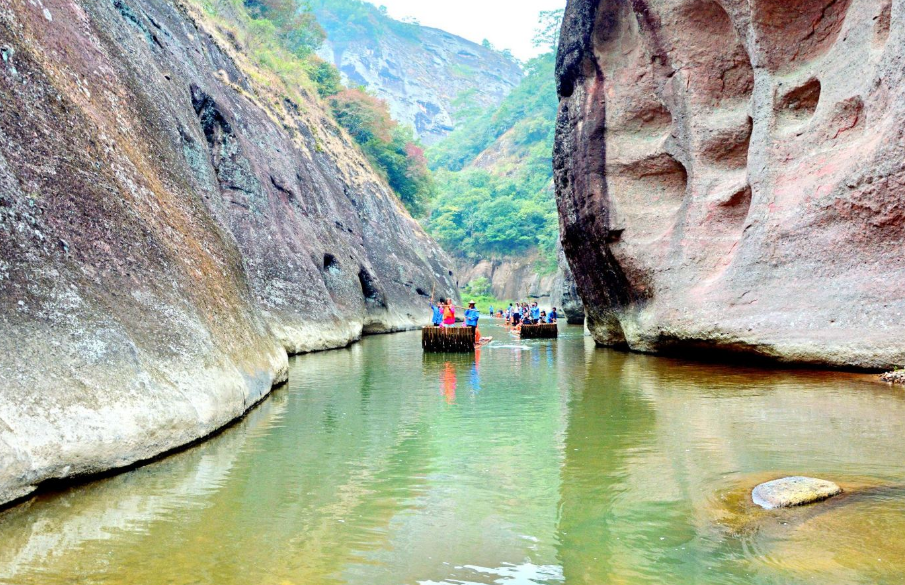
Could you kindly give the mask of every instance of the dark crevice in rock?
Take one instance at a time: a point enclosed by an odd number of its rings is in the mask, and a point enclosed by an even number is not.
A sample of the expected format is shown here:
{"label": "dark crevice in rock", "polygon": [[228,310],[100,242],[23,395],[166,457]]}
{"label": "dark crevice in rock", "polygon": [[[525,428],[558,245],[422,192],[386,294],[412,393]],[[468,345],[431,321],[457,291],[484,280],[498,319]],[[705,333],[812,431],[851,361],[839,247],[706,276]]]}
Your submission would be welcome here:
{"label": "dark crevice in rock", "polygon": [[194,110],[199,119],[203,131],[208,143],[209,147],[213,148],[218,141],[218,134],[233,135],[233,129],[223,113],[218,107],[214,99],[202,90],[197,85],[191,84],[191,99]]}
{"label": "dark crevice in rock", "polygon": [[128,21],[142,32],[150,44],[155,45],[161,49],[163,46],[157,37],[142,21],[134,10],[122,0],[114,0],[113,5],[124,19]]}
{"label": "dark crevice in rock", "polygon": [[817,110],[821,94],[821,82],[816,78],[811,78],[803,84],[778,97],[776,104],[777,122],[779,126],[786,126],[799,125],[811,119]]}
{"label": "dark crevice in rock", "polygon": [[358,274],[359,281],[366,304],[373,304],[385,308],[386,302],[384,295],[377,287],[374,277],[365,269],[361,268]]}
{"label": "dark crevice in rock", "polygon": [[340,267],[334,255],[329,253],[325,253],[323,259],[323,270],[334,274],[340,272]]}
{"label": "dark crevice in rock", "polygon": [[270,176],[271,185],[280,193],[284,194],[291,202],[297,199],[296,194],[289,188],[285,186],[273,176]]}

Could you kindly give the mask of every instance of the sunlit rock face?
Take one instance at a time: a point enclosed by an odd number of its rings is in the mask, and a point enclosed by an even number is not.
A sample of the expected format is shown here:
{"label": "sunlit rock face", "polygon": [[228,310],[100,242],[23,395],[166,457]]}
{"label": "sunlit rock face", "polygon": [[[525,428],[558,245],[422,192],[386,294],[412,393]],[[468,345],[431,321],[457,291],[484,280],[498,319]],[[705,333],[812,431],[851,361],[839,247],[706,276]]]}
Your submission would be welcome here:
{"label": "sunlit rock face", "polygon": [[118,0],[11,0],[0,5],[0,381],[0,504],[30,493],[40,482],[125,466],[203,437],[244,413],[286,377],[287,354],[346,345],[365,333],[408,329],[424,321],[429,293],[456,294],[449,261],[404,210],[314,98],[285,87],[249,62],[237,37],[213,25],[189,3]]}
{"label": "sunlit rock face", "polygon": [[891,0],[569,0],[556,71],[561,102],[554,162],[564,247],[588,313],[590,330],[598,342],[646,351],[684,350],[750,352],[786,361],[877,369],[905,361],[905,171],[904,1]]}

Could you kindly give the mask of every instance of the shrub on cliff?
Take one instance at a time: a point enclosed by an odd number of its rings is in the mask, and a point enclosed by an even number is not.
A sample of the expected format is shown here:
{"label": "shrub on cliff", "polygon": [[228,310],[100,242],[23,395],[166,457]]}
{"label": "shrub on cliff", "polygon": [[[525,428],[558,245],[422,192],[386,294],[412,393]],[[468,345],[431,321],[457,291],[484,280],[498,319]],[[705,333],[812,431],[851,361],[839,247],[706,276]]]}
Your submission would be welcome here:
{"label": "shrub on cliff", "polygon": [[411,128],[398,125],[391,117],[386,103],[360,89],[345,89],[330,97],[330,105],[335,118],[361,147],[372,164],[383,176],[412,214],[421,214],[425,203],[433,193],[433,181],[422,150],[416,142]]}
{"label": "shrub on cliff", "polygon": [[285,47],[296,56],[305,57],[312,54],[322,45],[326,38],[326,33],[315,17],[308,2],[297,0],[243,0],[244,6],[251,16],[256,19],[265,19],[274,24],[278,35]]}
{"label": "shrub on cliff", "polygon": [[447,249],[469,258],[491,255],[513,256],[539,250],[542,256],[541,272],[546,272],[556,265],[554,248],[558,233],[558,221],[552,187],[552,149],[558,103],[554,83],[555,54],[551,51],[528,62],[524,80],[495,108],[484,111],[475,108],[468,94],[462,94],[456,102],[459,128],[428,151],[428,161],[435,173],[437,191],[427,223],[428,230]]}

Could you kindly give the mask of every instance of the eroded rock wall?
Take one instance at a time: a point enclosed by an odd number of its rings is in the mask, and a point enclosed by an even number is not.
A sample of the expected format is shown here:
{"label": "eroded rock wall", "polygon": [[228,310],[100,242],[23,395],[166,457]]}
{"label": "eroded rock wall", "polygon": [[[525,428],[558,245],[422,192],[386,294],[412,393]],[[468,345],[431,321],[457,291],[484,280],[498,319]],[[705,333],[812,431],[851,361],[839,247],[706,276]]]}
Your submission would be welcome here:
{"label": "eroded rock wall", "polygon": [[585,324],[585,312],[576,281],[560,244],[557,249],[558,269],[550,300],[551,305],[560,309],[568,324],[581,325]]}
{"label": "eroded rock wall", "polygon": [[486,278],[490,283],[493,296],[501,300],[519,300],[538,299],[545,305],[549,303],[558,278],[556,273],[540,275],[536,269],[540,260],[537,254],[532,254],[523,258],[494,258],[483,260],[475,264],[473,261],[461,260],[457,262],[458,266],[455,272],[462,288],[478,278]]}
{"label": "eroded rock wall", "polygon": [[313,98],[250,63],[237,36],[186,5],[159,0],[11,0],[0,5],[0,381],[0,504],[31,493],[41,482],[122,467],[201,438],[241,415],[287,376],[287,354],[346,345],[366,333],[411,328],[424,320],[428,291],[456,294],[449,261],[409,216]]}
{"label": "eroded rock wall", "polygon": [[588,313],[590,329],[598,342],[646,351],[749,352],[786,361],[848,367],[879,368],[905,362],[905,262],[905,0],[569,0],[556,71],[561,101],[554,163],[564,247]]}

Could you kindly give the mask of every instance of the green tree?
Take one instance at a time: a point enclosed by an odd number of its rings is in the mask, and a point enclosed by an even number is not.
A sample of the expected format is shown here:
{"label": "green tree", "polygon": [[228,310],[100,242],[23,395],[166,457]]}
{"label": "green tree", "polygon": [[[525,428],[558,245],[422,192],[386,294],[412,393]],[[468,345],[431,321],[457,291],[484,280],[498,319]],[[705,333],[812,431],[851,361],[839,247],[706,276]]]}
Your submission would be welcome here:
{"label": "green tree", "polygon": [[243,4],[251,16],[256,19],[266,19],[275,25],[278,35],[286,49],[300,57],[305,57],[313,53],[322,45],[326,38],[326,33],[317,20],[312,10],[310,3],[304,0],[244,0]]}
{"label": "green tree", "polygon": [[535,35],[533,39],[533,46],[545,49],[555,50],[557,46],[564,16],[564,9],[559,9],[550,11],[542,11],[540,14],[538,28],[535,29]]}
{"label": "green tree", "polygon": [[[553,192],[552,152],[558,103],[554,82],[555,52],[551,49],[526,63],[524,79],[498,106],[485,110],[473,106],[469,92],[460,93],[456,101],[458,128],[445,139],[428,150],[428,162],[434,173],[437,193],[425,225],[447,250],[468,258],[521,255],[541,251],[543,269],[548,270],[556,266],[555,245],[558,235],[558,219]],[[552,47],[562,16],[562,10],[542,14],[537,41],[540,46]],[[474,162],[485,152],[493,153],[482,158],[481,168],[474,168]]]}
{"label": "green tree", "polygon": [[434,183],[423,150],[417,142],[410,127],[398,125],[391,117],[386,103],[360,89],[345,89],[330,97],[330,104],[334,117],[361,147],[366,156],[372,164],[384,177],[400,199],[413,214],[419,215],[423,212],[425,204],[434,193]]}
{"label": "green tree", "polygon": [[316,84],[318,92],[321,97],[329,97],[337,94],[344,89],[341,77],[335,66],[320,59],[315,56],[311,59],[312,65],[310,76],[313,82]]}

